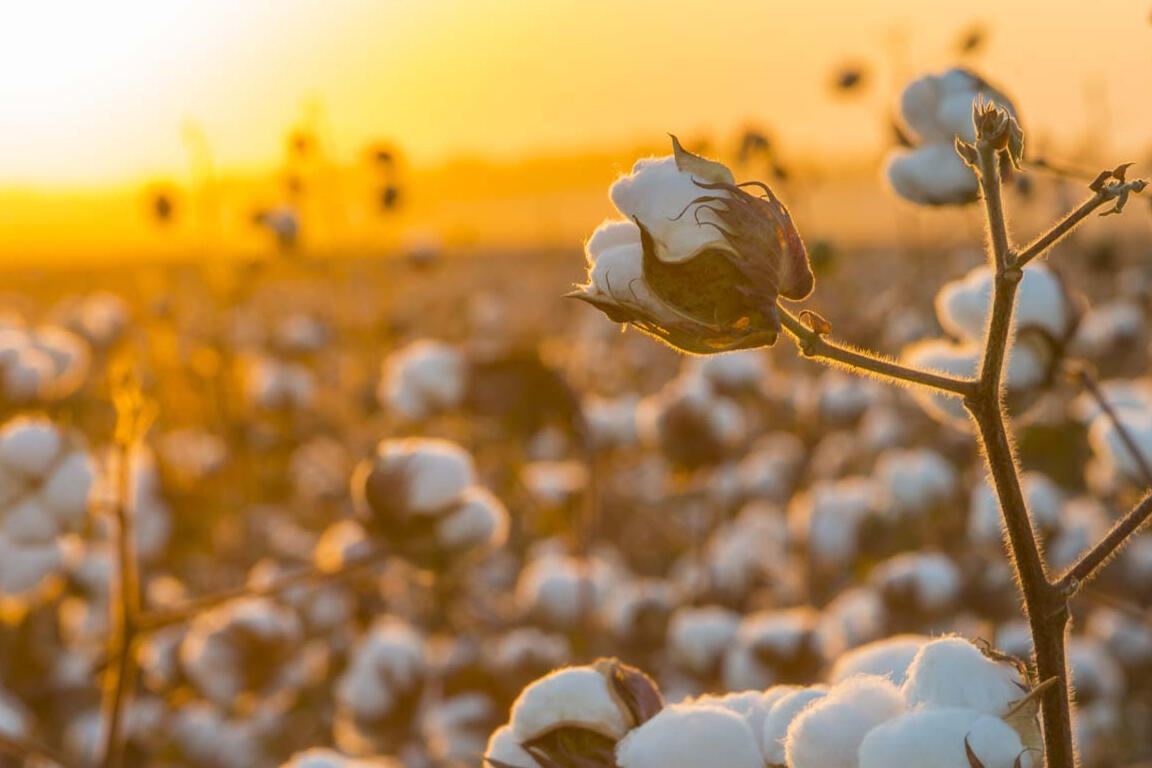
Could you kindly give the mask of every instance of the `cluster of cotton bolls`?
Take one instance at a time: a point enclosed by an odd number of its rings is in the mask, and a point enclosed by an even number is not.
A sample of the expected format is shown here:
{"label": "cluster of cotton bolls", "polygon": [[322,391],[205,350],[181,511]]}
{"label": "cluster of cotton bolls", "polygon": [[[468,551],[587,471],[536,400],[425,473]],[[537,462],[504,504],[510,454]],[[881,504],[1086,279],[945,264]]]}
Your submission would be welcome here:
{"label": "cluster of cotton bolls", "polygon": [[88,376],[91,363],[91,348],[81,337],[59,326],[24,327],[22,321],[11,322],[6,318],[0,324],[0,394],[5,402],[18,406],[49,403],[71,396],[83,386]]}
{"label": "cluster of cotton bolls", "polygon": [[807,670],[807,684],[770,683],[720,695],[704,695],[666,704],[656,683],[639,670],[612,660],[557,670],[526,687],[511,708],[509,723],[494,731],[484,757],[497,768],[531,768],[554,765],[619,766],[626,768],[759,768],[763,766],[868,768],[903,764],[966,768],[978,763],[987,767],[1038,765],[1037,703],[1028,699],[1029,684],[1016,667],[984,653],[965,639],[950,636],[895,638],[859,648],[827,669],[822,665]]}

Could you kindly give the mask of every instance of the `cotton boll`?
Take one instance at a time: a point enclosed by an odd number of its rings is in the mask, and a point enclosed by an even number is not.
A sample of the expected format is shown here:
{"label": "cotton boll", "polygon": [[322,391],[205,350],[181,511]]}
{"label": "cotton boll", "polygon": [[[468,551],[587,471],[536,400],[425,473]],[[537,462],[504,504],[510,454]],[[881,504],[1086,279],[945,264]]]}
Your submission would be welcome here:
{"label": "cotton boll", "polygon": [[857,755],[861,742],[873,728],[901,714],[906,707],[901,691],[886,678],[857,675],[832,687],[826,696],[813,703],[796,717],[788,728],[785,740],[787,763],[790,768],[856,768],[858,761]]}
{"label": "cotton boll", "polygon": [[[1095,456],[1114,472],[1118,473],[1131,482],[1144,483],[1143,471],[1138,460],[1132,454],[1118,429],[1108,417],[1102,415],[1096,417],[1091,423],[1089,430],[1089,443]],[[1137,410],[1133,408],[1125,408],[1119,411],[1119,416],[1128,434],[1136,445],[1144,458],[1152,457],[1152,407],[1148,410]]]}
{"label": "cotton boll", "polygon": [[1126,685],[1124,672],[1103,643],[1090,638],[1074,637],[1069,641],[1067,650],[1068,662],[1071,673],[1071,683],[1077,702],[1085,705],[1098,701],[1118,702],[1122,699]]}
{"label": "cotton boll", "polygon": [[387,758],[359,759],[351,758],[332,749],[316,747],[294,754],[279,768],[398,768],[398,764]]}
{"label": "cotton boll", "polygon": [[[697,183],[698,177],[679,169],[673,156],[637,160],[629,175],[619,178],[612,186],[609,193],[613,203],[627,218],[641,220],[649,228],[656,243],[656,255],[663,261],[673,263],[687,261],[707,248],[719,245],[727,248],[727,243],[714,226],[705,226],[706,222],[720,224],[714,213],[693,201],[705,194],[727,196],[723,190],[702,190]],[[734,182],[729,171],[726,182]]]}
{"label": "cotton boll", "polygon": [[585,666],[560,669],[534,682],[524,689],[512,707],[510,720],[513,732],[522,744],[563,726],[572,726],[591,731],[614,740],[623,737],[632,725],[627,709],[611,689],[609,680],[597,669]]}
{"label": "cotton boll", "polygon": [[705,695],[686,703],[697,705],[715,706],[727,709],[743,717],[762,751],[761,739],[763,731],[763,723],[768,711],[774,703],[799,687],[793,686],[775,686],[765,691],[750,690],[719,695]]}
{"label": "cotton boll", "polygon": [[1128,669],[1140,668],[1152,663],[1152,630],[1146,622],[1121,611],[1107,608],[1100,608],[1093,611],[1087,620],[1086,631],[1089,636],[1103,643],[1115,660]]}
{"label": "cotton boll", "polygon": [[463,492],[457,506],[437,523],[437,539],[447,550],[458,551],[501,546],[507,537],[509,522],[508,512],[502,503],[488,490],[478,487],[470,487]]}
{"label": "cotton boll", "polygon": [[376,620],[368,632],[354,648],[347,667],[335,684],[335,698],[338,711],[359,730],[386,730],[397,721],[402,725],[414,710],[426,669],[424,655],[425,639],[419,631],[401,619],[386,616]]}
{"label": "cotton boll", "polygon": [[906,680],[908,669],[921,648],[931,640],[928,636],[906,634],[895,636],[865,644],[846,653],[839,657],[833,666],[828,678],[831,683],[836,684],[856,675],[871,675],[887,677],[896,685],[902,686]]}
{"label": "cotton boll", "polygon": [[886,172],[888,180],[894,190],[903,198],[913,203],[932,206],[965,204],[977,199],[979,192],[978,182],[973,172],[957,154],[952,143],[940,144],[930,144],[908,150],[894,151],[888,158]]}
{"label": "cotton boll", "polygon": [[442,411],[455,407],[463,401],[466,389],[466,361],[458,349],[448,344],[430,340],[418,340],[391,353],[383,364],[381,380],[377,390],[377,396],[382,405],[398,415],[412,421],[422,420]]}
{"label": "cotton boll", "polygon": [[58,539],[43,545],[18,544],[0,533],[0,606],[11,599],[22,605],[51,591],[52,583],[69,561],[73,555],[71,548],[63,546]]}
{"label": "cotton boll", "polygon": [[1097,499],[1091,497],[1083,496],[1071,500],[1065,506],[1059,522],[1059,528],[1049,545],[1047,553],[1049,564],[1052,568],[1059,569],[1070,567],[1079,557],[1103,537],[1112,526],[1113,522],[1111,515]]}
{"label": "cotton boll", "polygon": [[616,747],[616,762],[619,768],[713,768],[718,765],[727,768],[763,768],[763,763],[756,739],[744,718],[726,708],[688,704],[668,706],[646,723],[628,734]]}
{"label": "cotton boll", "polygon": [[1094,307],[1085,314],[1077,327],[1071,348],[1076,355],[1102,361],[1128,346],[1134,345],[1141,337],[1144,331],[1144,312],[1140,305],[1127,301],[1117,301]]}
{"label": "cotton boll", "polygon": [[331,335],[328,326],[318,318],[305,314],[296,313],[283,318],[276,327],[274,336],[276,346],[287,355],[303,355],[314,354],[322,350],[328,344]]}
{"label": "cotton boll", "polygon": [[316,391],[316,381],[313,372],[302,364],[284,361],[269,357],[258,357],[247,361],[245,368],[245,389],[249,403],[256,408],[268,411],[285,411],[306,409],[314,402]]}
{"label": "cotton boll", "polygon": [[852,477],[834,481],[826,481],[815,484],[805,493],[794,498],[788,509],[789,528],[794,540],[804,545],[809,557],[822,566],[835,566],[853,558],[857,554],[859,527],[873,511],[876,493],[874,482],[866,477]]}
{"label": "cotton boll", "polygon": [[740,461],[737,471],[744,495],[749,498],[762,498],[782,502],[791,494],[805,456],[805,446],[797,436],[784,432],[770,434],[757,440]]}
{"label": "cotton boll", "polygon": [[1000,716],[1027,693],[1019,671],[1010,665],[987,657],[968,641],[958,637],[945,637],[925,644],[911,663],[902,689],[909,706],[927,708],[960,707]]}
{"label": "cotton boll", "polygon": [[41,489],[39,495],[41,502],[51,515],[61,522],[65,528],[74,530],[80,526],[88,510],[90,494],[94,484],[96,469],[91,457],[86,451],[73,451],[60,460],[52,470]]}
{"label": "cotton boll", "polygon": [[616,398],[603,398],[592,396],[586,398],[583,405],[584,418],[589,430],[593,444],[602,449],[620,448],[634,445],[638,439],[636,424],[636,409],[640,399],[633,395],[624,395]]}
{"label": "cotton boll", "polygon": [[956,490],[958,478],[956,470],[943,456],[929,449],[892,450],[880,457],[874,471],[878,486],[879,495],[878,504],[898,516],[914,515],[948,500]]}
{"label": "cotton boll", "polygon": [[421,438],[384,440],[379,444],[374,458],[361,463],[352,479],[352,491],[362,507],[383,524],[404,524],[414,517],[438,515],[449,509],[475,480],[475,471],[472,458],[462,447],[444,440]]}
{"label": "cotton boll", "polygon": [[770,378],[768,360],[760,350],[746,350],[737,352],[700,357],[685,358],[683,374],[703,378],[716,392],[733,395],[748,393],[754,394],[760,392]]}
{"label": "cotton boll", "polygon": [[940,553],[910,552],[895,556],[880,564],[871,572],[869,579],[881,592],[889,609],[895,612],[910,612],[915,615],[924,614],[931,616],[940,614],[956,604],[960,597],[962,585],[961,574],[955,564],[946,556]]}
{"label": "cotton boll", "polygon": [[669,618],[676,604],[676,596],[671,585],[666,582],[653,579],[638,579],[625,582],[614,589],[608,594],[600,612],[601,621],[612,636],[620,640],[654,647],[660,645],[666,635]]}
{"label": "cotton boll", "polygon": [[758,502],[743,507],[735,519],[715,531],[706,546],[705,552],[708,587],[725,595],[739,598],[760,582],[771,577],[774,565],[787,559],[787,524],[785,518],[773,507]]}
{"label": "cotton boll", "polygon": [[820,630],[820,614],[811,608],[803,607],[773,611],[765,611],[745,616],[741,622],[734,644],[727,652],[724,663],[724,680],[728,689],[766,688],[776,682],[795,683],[811,679],[826,660]]}
{"label": "cotton boll", "polygon": [[761,738],[764,761],[769,766],[786,766],[786,735],[793,721],[803,712],[827,695],[829,689],[824,686],[814,686],[787,692],[772,703],[765,716]]}
{"label": "cotton boll", "polygon": [[521,611],[555,627],[572,627],[588,614],[595,611],[606,597],[614,580],[610,568],[602,561],[594,559],[587,560],[561,555],[544,555],[531,560],[520,573],[515,590],[516,601]]}
{"label": "cotton boll", "polygon": [[660,392],[641,401],[637,410],[637,424],[642,443],[658,449],[672,464],[687,468],[695,468],[718,463],[730,454],[744,438],[744,417],[740,406],[732,400],[715,394],[710,385],[702,379],[680,377],[669,384]]}
{"label": "cotton boll", "polygon": [[63,444],[63,439],[57,427],[45,419],[19,417],[8,422],[0,432],[0,461],[5,468],[18,475],[32,479],[43,478],[58,458]]}
{"label": "cotton boll", "polygon": [[484,753],[485,760],[490,761],[494,764],[500,763],[519,768],[537,768],[538,764],[530,754],[521,747],[516,735],[510,725],[503,725],[492,733]]}
{"label": "cotton boll", "polygon": [[884,633],[887,621],[887,612],[881,595],[874,589],[866,587],[857,587],[844,590],[826,606],[822,613],[820,633],[828,657],[836,657],[849,649],[877,639]]}
{"label": "cotton boll", "polygon": [[16,739],[27,739],[31,734],[34,722],[32,715],[18,699],[6,691],[0,690],[0,735]]}
{"label": "cotton boll", "polygon": [[518,627],[494,640],[487,657],[498,678],[513,680],[531,680],[567,663],[571,655],[571,648],[568,640],[564,635],[546,632],[536,627]]}
{"label": "cotton boll", "polygon": [[688,671],[698,675],[708,675],[717,668],[726,649],[737,636],[741,622],[739,613],[720,607],[683,607],[673,614],[668,627],[668,652],[673,662]]}
{"label": "cotton boll", "polygon": [[1110,701],[1099,701],[1085,705],[1078,704],[1073,722],[1073,735],[1077,753],[1082,765],[1092,768],[1106,768],[1120,764],[1123,741],[1123,724],[1118,705]]}
{"label": "cotton boll", "polygon": [[446,699],[432,706],[421,718],[421,735],[431,758],[447,765],[471,760],[484,751],[496,710],[495,706],[489,697],[481,693],[467,692]]}
{"label": "cotton boll", "polygon": [[588,484],[588,470],[584,463],[577,461],[535,461],[524,465],[521,471],[521,478],[527,490],[539,504],[550,507],[558,507],[570,502],[579,497]]}
{"label": "cotton boll", "polygon": [[828,424],[842,426],[854,423],[876,402],[879,396],[879,390],[873,381],[863,380],[835,370],[821,372],[816,388],[807,391],[810,401],[803,406],[813,414]]}
{"label": "cotton boll", "polygon": [[[1026,270],[1017,290],[1017,308],[1015,318],[1017,333],[1024,329],[1034,328],[1042,330],[1055,340],[1063,340],[1067,338],[1074,324],[1074,313],[1065,288],[1058,275],[1044,265],[1032,265]],[[993,274],[989,267],[983,266],[974,269],[958,281],[947,283],[936,296],[937,315],[944,330],[963,341],[981,342],[985,336],[987,312],[991,303]]]}
{"label": "cotton boll", "polygon": [[878,726],[865,737],[859,748],[859,768],[890,768],[903,765],[914,765],[920,768],[972,768],[973,764],[968,757],[969,748],[984,768],[1030,768],[1033,764],[1031,755],[1012,728],[997,718],[977,710],[947,707],[936,709],[919,709],[905,713]]}

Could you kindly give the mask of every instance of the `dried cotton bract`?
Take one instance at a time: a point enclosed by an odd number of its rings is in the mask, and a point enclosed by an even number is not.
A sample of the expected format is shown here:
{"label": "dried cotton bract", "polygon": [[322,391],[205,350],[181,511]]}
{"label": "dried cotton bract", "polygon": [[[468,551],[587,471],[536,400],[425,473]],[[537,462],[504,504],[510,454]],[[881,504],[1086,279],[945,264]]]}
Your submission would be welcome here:
{"label": "dried cotton bract", "polygon": [[757,184],[763,196],[750,195],[725,166],[687,152],[673,139],[674,156],[638,160],[630,174],[618,180],[611,188],[611,200],[627,219],[603,222],[587,243],[588,283],[570,295],[597,307],[615,322],[631,324],[681,350],[699,355],[774,344],[780,327],[775,301],[780,297],[797,301],[808,295],[814,285],[806,251],[786,209],[766,186]]}

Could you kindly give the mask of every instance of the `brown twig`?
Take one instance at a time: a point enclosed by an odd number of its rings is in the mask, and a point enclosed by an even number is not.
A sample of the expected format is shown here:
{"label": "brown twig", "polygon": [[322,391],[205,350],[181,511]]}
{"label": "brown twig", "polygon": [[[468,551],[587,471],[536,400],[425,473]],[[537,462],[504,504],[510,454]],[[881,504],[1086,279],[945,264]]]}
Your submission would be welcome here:
{"label": "brown twig", "polygon": [[1096,192],[1079,206],[1068,213],[1048,231],[1037,238],[1020,252],[1015,261],[1015,267],[1021,268],[1034,259],[1042,255],[1071,232],[1086,218],[1094,211],[1110,199],[1104,189]]}
{"label": "brown twig", "polygon": [[964,397],[974,393],[975,382],[912,368],[881,358],[872,354],[856,351],[828,340],[821,334],[807,327],[801,320],[779,306],[779,314],[783,327],[795,340],[797,345],[805,356],[824,359],[838,363],[848,368],[867,371],[882,379],[901,384],[911,384],[928,388],[950,395]]}
{"label": "brown twig", "polygon": [[1103,539],[1082,556],[1059,581],[1058,585],[1068,594],[1075,592],[1080,586],[1094,577],[1102,566],[1107,563],[1152,516],[1152,492],[1143,498],[1135,507],[1116,523]]}

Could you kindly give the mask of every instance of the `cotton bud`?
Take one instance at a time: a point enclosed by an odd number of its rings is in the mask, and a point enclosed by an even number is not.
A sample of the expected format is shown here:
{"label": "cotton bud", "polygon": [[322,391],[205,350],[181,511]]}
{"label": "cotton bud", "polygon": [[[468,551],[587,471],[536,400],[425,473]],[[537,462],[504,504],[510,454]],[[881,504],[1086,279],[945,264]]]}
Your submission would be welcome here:
{"label": "cotton bud", "polygon": [[196,616],[180,646],[180,659],[186,674],[200,692],[218,706],[243,710],[251,704],[267,702],[281,707],[289,704],[305,681],[306,671],[299,649],[303,629],[295,614],[264,598],[241,598]]}
{"label": "cotton bud", "polygon": [[797,716],[788,728],[784,743],[789,768],[857,768],[857,755],[860,745],[871,730],[882,723],[899,715],[905,710],[905,702],[900,690],[887,678],[857,675],[832,687],[825,696],[814,702]]}
{"label": "cotton bud", "polygon": [[667,648],[673,663],[689,672],[701,676],[707,676],[716,673],[727,648],[736,639],[740,626],[740,616],[736,612],[715,606],[681,608],[674,613],[669,623]]}
{"label": "cotton bud", "polygon": [[977,179],[969,164],[957,154],[956,140],[970,144],[976,141],[976,126],[973,120],[973,104],[978,98],[991,99],[1007,108],[1006,118],[989,116],[981,122],[987,135],[995,127],[998,137],[1007,134],[1015,121],[1011,119],[1011,106],[1003,96],[978,76],[966,69],[954,68],[940,75],[928,75],[915,80],[907,86],[901,97],[901,115],[906,126],[918,142],[915,147],[895,151],[889,159],[888,176],[896,192],[911,202],[923,205],[957,205],[975,201],[980,193]]}
{"label": "cotton bud", "polygon": [[774,344],[780,328],[776,307],[777,297],[800,300],[811,291],[813,279],[804,247],[786,209],[763,184],[763,196],[752,195],[736,184],[729,168],[689,153],[673,138],[674,156],[637,161],[631,173],[614,183],[610,195],[617,208],[629,219],[602,223],[586,246],[589,282],[571,295],[601,309],[614,322],[629,323],[683,351],[701,354]]}
{"label": "cotton bud", "polygon": [[898,716],[872,730],[865,738],[859,748],[859,768],[888,768],[899,765],[913,765],[931,768],[1028,768],[1033,765],[1032,756],[1015,731],[1001,720],[978,710],[947,707],[936,709],[917,709]]}
{"label": "cotton bud", "polygon": [[895,636],[865,644],[844,654],[837,659],[829,675],[829,682],[837,683],[856,675],[874,675],[889,678],[897,687],[904,684],[910,664],[923,646],[930,641],[929,636],[906,634]]}
{"label": "cotton bud", "polygon": [[615,765],[621,768],[712,768],[719,765],[728,768],[762,768],[763,763],[756,739],[746,721],[739,714],[717,706],[682,704],[668,707],[655,717],[629,734],[617,747]]}
{"label": "cotton bud", "polygon": [[828,688],[824,686],[813,686],[789,691],[780,696],[772,703],[765,716],[761,738],[764,761],[769,766],[786,766],[786,739],[788,730],[795,719],[815,703],[824,698],[828,692]]}
{"label": "cotton bud", "polygon": [[998,716],[1005,714],[1013,704],[1026,696],[1027,689],[1019,671],[1011,664],[988,657],[967,640],[957,637],[944,637],[925,644],[919,651],[909,667],[902,689],[910,707],[938,708],[945,707],[960,707]]}
{"label": "cotton bud", "polygon": [[378,401],[391,412],[409,421],[420,421],[461,404],[465,396],[467,384],[467,363],[461,351],[446,343],[430,340],[418,340],[391,353],[382,366],[382,373],[377,392]]}

